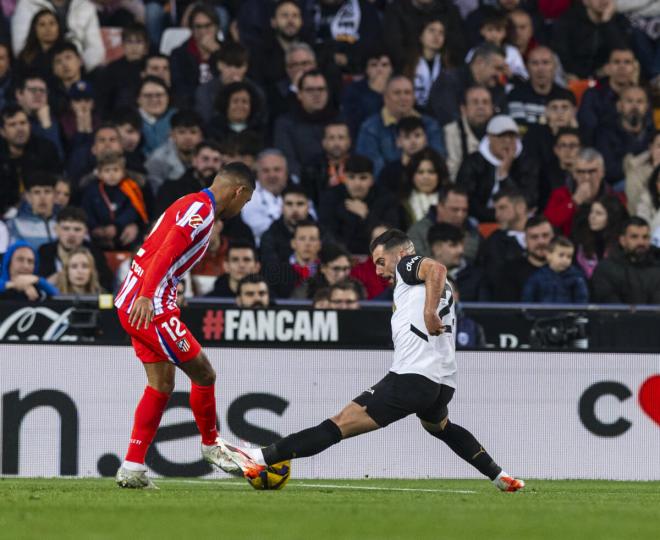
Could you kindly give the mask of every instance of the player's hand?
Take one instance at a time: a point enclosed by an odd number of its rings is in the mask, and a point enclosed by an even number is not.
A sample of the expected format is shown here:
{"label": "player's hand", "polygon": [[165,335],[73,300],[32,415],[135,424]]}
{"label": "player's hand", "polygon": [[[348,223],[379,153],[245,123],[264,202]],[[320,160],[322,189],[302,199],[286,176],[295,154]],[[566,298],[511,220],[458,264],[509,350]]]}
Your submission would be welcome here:
{"label": "player's hand", "polygon": [[592,191],[591,186],[588,182],[581,182],[577,187],[573,195],[573,201],[578,205],[580,205],[591,199],[592,195]]}
{"label": "player's hand", "polygon": [[11,285],[12,283],[14,289],[24,292],[26,292],[28,288],[33,286],[37,283],[39,279],[37,275],[20,274],[11,280]]}
{"label": "player's hand", "polygon": [[425,312],[424,317],[425,324],[427,328],[429,335],[436,336],[441,335],[444,331],[444,327],[440,318],[437,312],[433,311],[434,312]]}
{"label": "player's hand", "polygon": [[23,291],[27,298],[31,301],[35,301],[39,299],[39,293],[37,289],[32,285],[30,285]]}
{"label": "player's hand", "polygon": [[348,211],[357,215],[362,219],[366,219],[369,213],[369,209],[366,203],[360,200],[356,199],[345,199],[345,207]]}
{"label": "player's hand", "polygon": [[140,330],[141,326],[146,330],[154,317],[154,311],[153,304],[151,299],[143,296],[140,296],[135,300],[129,316],[129,324],[137,330]]}

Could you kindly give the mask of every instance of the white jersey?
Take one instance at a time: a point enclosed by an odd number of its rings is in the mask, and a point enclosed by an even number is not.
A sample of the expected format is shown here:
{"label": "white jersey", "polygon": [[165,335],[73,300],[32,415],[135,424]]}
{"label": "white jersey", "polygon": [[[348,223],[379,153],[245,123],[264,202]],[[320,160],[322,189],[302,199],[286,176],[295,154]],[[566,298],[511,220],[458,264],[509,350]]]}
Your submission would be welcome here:
{"label": "white jersey", "polygon": [[396,268],[396,284],[394,290],[394,310],[391,321],[394,350],[394,359],[390,371],[400,374],[411,373],[422,375],[436,382],[456,388],[455,377],[457,369],[455,354],[455,341],[456,321],[454,299],[451,286],[447,282],[437,309],[445,329],[444,333],[438,336],[429,335],[424,320],[425,292],[425,283],[417,277],[419,266],[424,257],[416,255],[403,257]]}

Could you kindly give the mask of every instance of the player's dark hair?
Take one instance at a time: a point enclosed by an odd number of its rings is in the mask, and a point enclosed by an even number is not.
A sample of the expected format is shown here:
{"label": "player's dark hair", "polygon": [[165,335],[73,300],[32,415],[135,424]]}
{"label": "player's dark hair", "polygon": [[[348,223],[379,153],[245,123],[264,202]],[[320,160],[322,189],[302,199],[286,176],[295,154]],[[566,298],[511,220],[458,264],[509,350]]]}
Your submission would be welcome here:
{"label": "player's dark hair", "polygon": [[262,275],[257,273],[252,273],[254,274],[249,274],[244,277],[238,282],[237,289],[237,296],[241,294],[241,289],[244,284],[252,284],[265,283],[268,289],[269,295],[270,297],[270,288],[267,281]]}
{"label": "player's dark hair", "polygon": [[0,121],[1,119],[0,125],[4,126],[5,121],[13,117],[19,113],[23,113],[27,119],[27,114],[18,104],[14,103],[10,103],[4,107],[0,113]]}
{"label": "player's dark hair", "polygon": [[236,161],[223,165],[218,173],[220,177],[231,179],[232,181],[243,185],[254,191],[256,187],[256,181],[254,173],[248,166],[240,162]]}
{"label": "player's dark hair", "polygon": [[641,217],[637,216],[632,216],[623,222],[621,229],[621,235],[625,235],[627,233],[627,229],[632,226],[639,227],[649,227],[649,224],[647,220]]}
{"label": "player's dark hair", "polygon": [[239,239],[231,240],[228,247],[226,254],[226,258],[228,259],[231,251],[241,249],[249,249],[253,254],[255,261],[258,261],[258,254],[256,249],[254,245],[250,241]]}
{"label": "player's dark hair", "polygon": [[385,250],[388,251],[398,247],[412,244],[412,242],[406,233],[398,229],[390,229],[377,237],[370,243],[370,253],[373,253],[378,246],[382,245]]}
{"label": "player's dark hair", "polygon": [[499,190],[493,197],[493,202],[497,202],[502,199],[507,198],[513,203],[522,202],[526,203],[526,199],[520,190],[515,187],[508,187]]}
{"label": "player's dark hair", "polygon": [[87,216],[85,211],[81,208],[73,206],[66,206],[59,211],[56,218],[56,223],[62,223],[68,221],[79,222],[87,224]]}
{"label": "player's dark hair", "polygon": [[128,106],[124,106],[118,108],[111,113],[109,120],[116,126],[127,124],[129,125],[138,131],[142,130],[143,121],[141,115],[135,108]]}
{"label": "player's dark hair", "polygon": [[283,200],[287,195],[294,194],[302,196],[309,200],[309,194],[299,185],[293,184],[289,184],[284,189],[281,194]]}
{"label": "player's dark hair", "polygon": [[373,164],[372,160],[365,156],[357,154],[349,156],[345,163],[344,167],[345,173],[364,174],[364,173],[373,174]]}
{"label": "player's dark hair", "polygon": [[424,126],[423,122],[421,118],[417,116],[406,116],[399,120],[396,126],[397,135],[401,135],[403,134],[407,135],[418,129],[424,130]]}
{"label": "player's dark hair", "polygon": [[294,238],[295,237],[296,233],[299,228],[306,227],[314,227],[318,230],[320,235],[320,229],[319,224],[312,219],[311,218],[307,218],[299,221],[295,224],[293,234]]}
{"label": "player's dark hair", "polygon": [[178,110],[174,115],[172,115],[170,124],[172,129],[182,127],[188,128],[197,127],[201,128],[203,122],[201,116],[195,111],[188,109]]}
{"label": "player's dark hair", "polygon": [[557,247],[574,248],[574,244],[571,240],[566,237],[562,235],[555,236],[549,243],[547,250],[549,252],[553,252]]}
{"label": "player's dark hair", "polygon": [[441,190],[439,194],[439,203],[445,203],[449,195],[453,193],[453,194],[466,197],[467,199],[469,196],[468,191],[462,186],[454,184],[450,184]]}
{"label": "player's dark hair", "polygon": [[365,297],[365,293],[363,285],[358,281],[354,279],[349,277],[336,283],[330,287],[329,292],[328,298],[331,297],[334,290],[344,290],[354,291],[357,295],[359,300],[363,300]]}
{"label": "player's dark hair", "polygon": [[541,214],[537,214],[529,218],[528,219],[525,224],[525,231],[531,228],[534,228],[543,224],[550,223],[548,219],[545,215]]}
{"label": "player's dark hair", "polygon": [[427,235],[427,240],[430,246],[439,242],[448,242],[452,244],[457,244],[464,241],[464,231],[458,227],[455,226],[448,223],[434,223],[429,229]]}
{"label": "player's dark hair", "polygon": [[26,191],[28,191],[34,187],[50,187],[54,188],[57,181],[57,177],[53,174],[49,172],[43,171],[34,171],[27,174],[24,180],[24,186]]}
{"label": "player's dark hair", "polygon": [[346,249],[341,246],[337,244],[332,243],[328,243],[323,245],[319,255],[320,263],[323,265],[329,264],[331,262],[341,257],[346,257],[350,261],[351,255]]}

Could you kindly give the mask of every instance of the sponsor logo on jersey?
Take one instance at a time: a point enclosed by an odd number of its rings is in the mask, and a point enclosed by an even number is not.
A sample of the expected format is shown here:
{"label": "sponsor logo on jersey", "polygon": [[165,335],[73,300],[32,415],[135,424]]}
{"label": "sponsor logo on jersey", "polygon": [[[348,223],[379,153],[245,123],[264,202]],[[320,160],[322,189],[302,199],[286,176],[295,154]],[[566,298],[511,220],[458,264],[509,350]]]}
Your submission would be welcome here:
{"label": "sponsor logo on jersey", "polygon": [[177,347],[184,353],[189,351],[191,347],[187,339],[184,338],[176,342]]}
{"label": "sponsor logo on jersey", "polygon": [[203,222],[203,218],[198,214],[193,214],[189,219],[188,224],[189,224],[191,228],[195,229],[199,227]]}
{"label": "sponsor logo on jersey", "polygon": [[409,260],[406,264],[406,269],[408,272],[412,271],[413,266],[415,262],[419,260],[422,257],[418,255]]}

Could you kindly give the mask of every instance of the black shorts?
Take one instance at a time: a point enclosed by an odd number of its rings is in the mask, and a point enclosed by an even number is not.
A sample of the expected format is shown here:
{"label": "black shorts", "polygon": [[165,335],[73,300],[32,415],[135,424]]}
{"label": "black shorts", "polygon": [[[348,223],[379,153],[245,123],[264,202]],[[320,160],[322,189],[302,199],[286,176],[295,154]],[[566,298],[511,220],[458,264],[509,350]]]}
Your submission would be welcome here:
{"label": "black shorts", "polygon": [[421,420],[431,423],[438,423],[447,416],[448,412],[447,406],[454,394],[454,388],[449,386],[437,383],[419,374],[397,374],[390,371],[383,379],[353,400],[357,405],[366,406],[366,411],[369,415],[379,426],[384,427],[409,415],[415,413]]}

